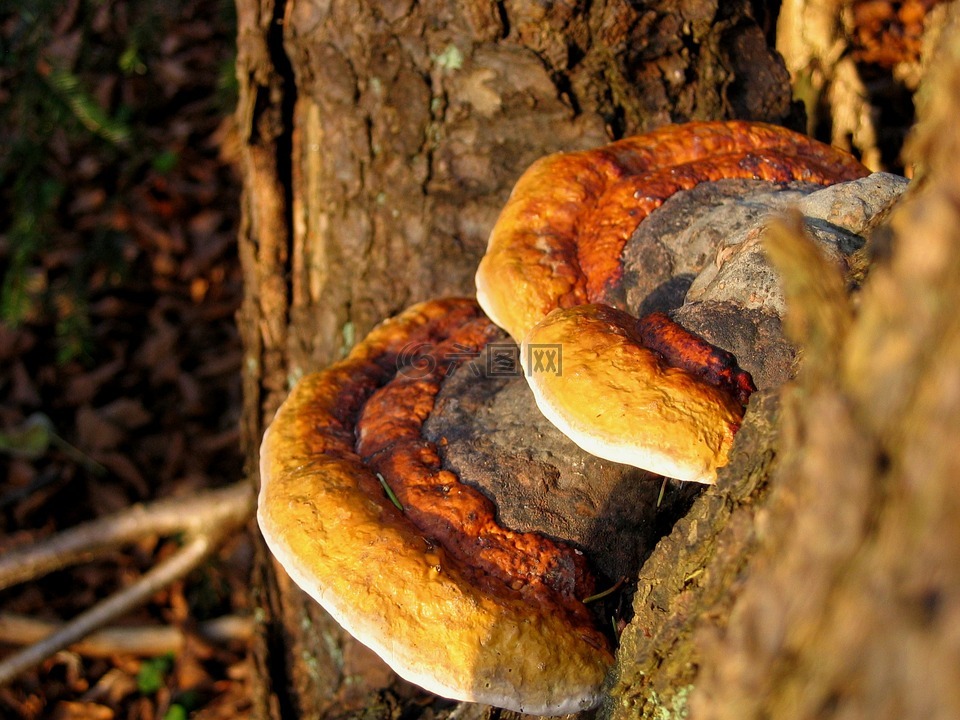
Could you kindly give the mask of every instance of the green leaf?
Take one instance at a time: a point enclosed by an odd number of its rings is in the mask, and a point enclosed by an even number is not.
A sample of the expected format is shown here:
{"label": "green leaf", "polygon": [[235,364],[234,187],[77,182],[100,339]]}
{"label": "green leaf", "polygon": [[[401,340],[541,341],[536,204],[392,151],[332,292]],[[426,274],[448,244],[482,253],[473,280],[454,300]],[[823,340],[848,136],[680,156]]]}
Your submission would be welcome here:
{"label": "green leaf", "polygon": [[188,715],[186,708],[182,705],[174,703],[169,708],[163,717],[163,720],[187,720]]}
{"label": "green leaf", "polygon": [[166,677],[172,666],[172,656],[168,655],[161,657],[146,660],[141,666],[137,676],[137,686],[140,693],[144,695],[152,695],[159,691],[165,685]]}
{"label": "green leaf", "polygon": [[394,492],[382,474],[378,472],[376,476],[390,501],[402,512],[405,510]]}
{"label": "green leaf", "polygon": [[0,451],[8,453],[14,456],[30,459],[36,459],[42,457],[48,450],[54,438],[53,426],[49,418],[41,413],[36,413],[27,418],[21,425],[6,432],[0,432]]}
{"label": "green leaf", "polygon": [[173,150],[167,149],[155,156],[152,161],[152,167],[158,172],[162,174],[166,174],[172,171],[177,165],[179,161],[179,154]]}
{"label": "green leaf", "polygon": [[147,68],[140,56],[139,47],[135,43],[127,46],[127,47],[120,56],[118,60],[118,66],[125,75],[142,75],[147,72]]}
{"label": "green leaf", "polygon": [[79,78],[69,71],[61,68],[52,70],[47,79],[50,86],[70,108],[76,118],[90,131],[116,145],[125,145],[129,143],[131,135],[130,129],[122,121],[111,117],[81,85]]}

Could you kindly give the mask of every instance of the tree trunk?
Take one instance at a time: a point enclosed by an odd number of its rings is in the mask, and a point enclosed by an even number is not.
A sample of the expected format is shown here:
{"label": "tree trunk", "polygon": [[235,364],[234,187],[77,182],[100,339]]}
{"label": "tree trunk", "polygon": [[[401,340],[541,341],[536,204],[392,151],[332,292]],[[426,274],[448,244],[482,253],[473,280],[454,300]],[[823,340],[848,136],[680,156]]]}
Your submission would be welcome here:
{"label": "tree trunk", "polygon": [[[395,0],[347,2],[238,0],[240,101],[237,117],[242,137],[245,187],[240,245],[247,285],[239,320],[246,348],[244,434],[252,477],[262,430],[294,381],[340,357],[378,321],[419,300],[446,295],[473,295],[473,274],[495,219],[515,179],[534,159],[556,150],[585,148],[671,121],[741,117],[798,125],[783,64],[766,43],[775,18],[752,18],[750,2],[548,3],[526,0],[499,3]],[[883,428],[864,427],[878,370],[866,380],[854,373],[855,394],[839,379],[798,390],[787,400],[788,431],[772,474],[779,405],[775,397],[765,399],[742,434],[741,483],[706,494],[646,565],[603,715],[683,717],[688,708],[740,717],[780,710],[800,691],[789,658],[797,647],[803,682],[822,682],[809,647],[829,655],[835,642],[852,658],[869,626],[855,638],[837,637],[829,615],[857,605],[858,593],[872,577],[868,545],[882,541],[880,519],[897,527],[895,495],[910,494],[915,471],[893,464],[894,415]],[[263,551],[253,585],[262,627],[256,655],[259,717],[413,716],[453,712],[450,704],[424,709],[422,694],[398,679],[292,584]],[[928,631],[957,609],[954,570],[944,570],[932,584],[913,578],[905,607]],[[804,708],[804,715],[843,705],[848,688],[822,683]],[[811,602],[792,608],[781,594],[798,586],[814,588]],[[796,638],[776,623],[795,623],[825,632]],[[922,399],[903,395],[901,411],[923,412]],[[825,548],[816,531],[843,535]],[[817,412],[837,423],[837,434],[826,432]],[[929,536],[911,525],[916,534],[899,554]],[[458,714],[490,714],[482,708],[459,709]],[[739,663],[729,668],[723,658],[729,650]],[[947,504],[916,509],[947,512]],[[730,707],[709,704],[717,696]]]}

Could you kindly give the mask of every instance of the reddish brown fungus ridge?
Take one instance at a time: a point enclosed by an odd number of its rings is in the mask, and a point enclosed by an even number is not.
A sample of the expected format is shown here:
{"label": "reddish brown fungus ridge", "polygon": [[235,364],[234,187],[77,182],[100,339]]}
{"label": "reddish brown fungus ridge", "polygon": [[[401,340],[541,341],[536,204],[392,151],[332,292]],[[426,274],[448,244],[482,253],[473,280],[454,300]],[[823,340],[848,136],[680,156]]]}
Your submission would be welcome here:
{"label": "reddish brown fungus ridge", "polygon": [[[604,289],[620,279],[620,257],[626,242],[642,220],[675,193],[694,188],[698,183],[726,179],[752,179],[783,183],[795,181],[830,184],[863,176],[866,169],[844,152],[779,127],[734,122],[708,125],[694,123],[657,131],[647,136],[658,143],[654,158],[634,150],[632,137],[611,145],[608,150],[618,174],[610,178],[592,209],[585,213],[577,227],[578,258],[586,283],[586,295],[591,302],[599,301]],[[709,130],[708,143],[699,142]]]}
{"label": "reddish brown fungus ridge", "polygon": [[861,177],[868,171],[847,153],[778,126],[733,121],[726,123],[692,123],[668,127],[619,141],[595,150],[555,155],[544,159],[550,170],[545,175],[569,178],[580,186],[567,203],[549,192],[543,197],[555,206],[539,208],[536,200],[531,200],[530,215],[546,218],[554,237],[576,239],[568,248],[550,248],[557,257],[560,274],[569,273],[571,289],[560,301],[561,308],[602,300],[604,291],[621,278],[620,257],[625,244],[642,220],[674,194],[703,182],[725,179],[752,179],[783,183],[799,181],[825,185]]}
{"label": "reddish brown fungus ridge", "polygon": [[620,280],[622,269],[620,258],[625,245],[642,220],[677,192],[691,189],[700,183],[728,179],[744,179],[783,183],[798,181],[825,185],[862,176],[863,172],[852,172],[849,164],[826,164],[819,153],[787,152],[780,149],[761,149],[720,155],[665,167],[640,174],[625,177],[611,184],[591,210],[585,213],[578,227],[577,259],[584,277],[584,293],[589,302],[601,301],[606,291]]}
{"label": "reddish brown fungus ridge", "polygon": [[[432,542],[444,547],[476,585],[496,596],[508,589],[521,595],[529,602],[563,607],[567,613],[580,617],[580,623],[589,622],[589,613],[580,601],[594,592],[594,581],[585,557],[571,546],[536,533],[510,531],[497,522],[495,506],[482,492],[460,481],[456,474],[443,468],[436,445],[422,437],[422,426],[433,410],[434,400],[446,375],[465,358],[477,356],[496,333],[496,327],[486,318],[471,321],[454,330],[445,340],[425,352],[429,361],[415,372],[405,373],[401,368],[394,378],[371,394],[357,421],[357,452],[368,467],[381,474],[402,505],[407,518]],[[603,643],[600,635],[592,642]]]}
{"label": "reddish brown fungus ridge", "polygon": [[[642,220],[674,194],[703,182],[727,179],[754,179],[782,183],[797,181],[828,185],[865,176],[869,171],[849,154],[786,128],[757,122],[731,121],[723,122],[697,122],[667,126],[591,150],[550,155],[534,163],[519,180],[492,233],[487,253],[478,272],[478,290],[486,309],[518,342],[539,319],[557,307],[564,308],[605,300],[606,291],[621,279],[621,255],[625,245]],[[496,298],[498,282],[528,290],[522,298]]]}
{"label": "reddish brown fungus ridge", "polygon": [[[384,523],[411,523],[424,537],[426,550],[430,545],[442,547],[465,578],[495,598],[509,592],[566,614],[584,640],[601,649],[608,645],[604,636],[593,628],[593,620],[581,600],[594,592],[594,581],[585,557],[570,545],[533,533],[513,532],[498,525],[494,504],[478,490],[462,483],[456,474],[442,468],[436,445],[422,438],[421,427],[433,410],[434,400],[444,378],[457,364],[477,355],[498,332],[472,299],[445,299],[425,303],[417,321],[382,325],[345,359],[325,370],[319,392],[324,395],[314,406],[314,412],[303,420],[314,429],[306,438],[309,455],[346,459],[359,468],[355,479],[363,493],[380,504]],[[401,513],[387,500],[375,473],[381,474],[404,508]]]}
{"label": "reddish brown fungus ridge", "polygon": [[642,345],[656,352],[663,357],[667,364],[698,376],[715,386],[723,389],[738,400],[742,406],[746,406],[752,393],[757,389],[750,374],[738,366],[736,358],[732,353],[717,347],[679,325],[663,313],[655,312],[646,315],[637,321],[636,328]]}
{"label": "reddish brown fungus ridge", "polygon": [[[536,544],[536,536],[510,533],[481,521],[490,508],[482,496],[447,507],[443,518],[432,525],[423,521],[447,495],[468,497],[455,475],[441,470],[435,447],[418,439],[422,422],[431,412],[438,385],[455,363],[479,350],[491,336],[491,328],[473,299],[445,299],[418,304],[373,329],[345,358],[324,371],[307,376],[294,388],[265,434],[261,454],[261,489],[257,517],[267,543],[290,575],[346,629],[385,659],[401,676],[445,697],[487,703],[536,714],[560,714],[594,706],[612,658],[608,641],[578,597],[592,590],[583,557],[570,547]],[[510,563],[488,555],[479,564],[473,551],[498,542],[502,534],[505,554],[509,539],[518,543],[531,570],[512,577]],[[394,505],[376,478],[379,467],[404,501],[403,509]],[[480,521],[479,537],[457,540],[462,520]],[[411,481],[408,488],[391,472],[394,466]],[[365,418],[382,420],[382,437]],[[361,457],[363,450],[375,450],[373,457]],[[544,559],[554,546],[554,561]]]}

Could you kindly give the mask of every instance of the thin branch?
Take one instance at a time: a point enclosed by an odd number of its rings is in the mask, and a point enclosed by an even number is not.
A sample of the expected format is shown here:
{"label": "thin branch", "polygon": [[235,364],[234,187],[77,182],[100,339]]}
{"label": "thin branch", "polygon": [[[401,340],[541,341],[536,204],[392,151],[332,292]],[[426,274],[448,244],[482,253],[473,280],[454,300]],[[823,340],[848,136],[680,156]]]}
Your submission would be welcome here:
{"label": "thin branch", "polygon": [[134,583],[93,606],[65,624],[61,629],[30,646],[5,658],[0,664],[0,685],[6,684],[22,673],[38,664],[48,657],[78,641],[95,630],[104,626],[123,614],[145,602],[157,592],[183,576],[196,567],[216,548],[208,535],[200,535],[189,542],[174,555],[157,565]]}
{"label": "thin branch", "polygon": [[[248,483],[238,483],[222,490],[212,491],[193,497],[162,501],[79,526],[32,547],[9,553],[0,563],[0,580],[10,584],[27,580],[86,558],[92,553],[150,534],[184,531],[188,536],[182,548],[139,578],[136,582],[98,603],[38,642],[4,659],[0,664],[0,685],[4,684],[56,652],[75,643],[146,601],[157,592],[185,575],[203,562],[229,534],[247,520],[253,507],[253,493]],[[58,552],[66,554],[64,560],[53,556]],[[21,570],[15,566],[24,562],[28,567]]]}
{"label": "thin branch", "polygon": [[[72,651],[88,657],[111,657],[118,654],[126,654],[144,657],[154,657],[181,651],[186,641],[187,633],[175,626],[132,626],[104,628],[69,646]],[[23,646],[38,642],[63,628],[64,623],[37,619],[12,613],[0,613],[0,643]],[[249,616],[228,615],[199,623],[192,632],[204,641],[219,644],[248,641],[253,635],[253,621]]]}
{"label": "thin branch", "polygon": [[225,488],[201,493],[185,498],[164,499],[148,505],[137,505],[110,516],[88,522],[57,534],[46,540],[7,552],[0,559],[0,590],[75,564],[88,561],[108,551],[150,535],[168,535],[179,532],[194,533],[226,523],[238,525],[248,517],[253,508],[252,489],[248,482],[240,482]]}

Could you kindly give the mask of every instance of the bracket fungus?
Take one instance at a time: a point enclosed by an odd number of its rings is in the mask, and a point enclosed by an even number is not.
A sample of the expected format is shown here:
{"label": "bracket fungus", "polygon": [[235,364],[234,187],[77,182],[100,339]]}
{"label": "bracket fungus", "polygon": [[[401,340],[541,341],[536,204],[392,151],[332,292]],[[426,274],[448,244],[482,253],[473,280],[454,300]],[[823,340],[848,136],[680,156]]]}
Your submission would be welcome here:
{"label": "bracket fungus", "polygon": [[[376,652],[402,677],[438,695],[537,714],[561,714],[595,707],[613,659],[610,640],[583,601],[596,592],[592,566],[611,576],[629,576],[646,555],[624,552],[596,560],[612,544],[651,548],[657,537],[606,538],[595,546],[583,539],[614,524],[595,507],[617,513],[625,495],[589,496],[574,510],[587,518],[576,532],[548,506],[544,514],[568,532],[500,522],[516,509],[496,507],[487,486],[469,479],[469,467],[489,466],[517,487],[519,473],[486,452],[492,432],[482,422],[460,435],[444,430],[485,403],[489,387],[455,372],[465,359],[490,354],[503,329],[517,341],[526,380],[515,380],[533,414],[532,393],[544,417],[597,461],[643,476],[635,467],[673,478],[711,483],[724,462],[754,385],[735,358],[659,311],[633,316],[619,297],[624,249],[644,218],[674,195],[707,182],[732,178],[823,186],[867,174],[850,156],[785,129],[755,123],[725,122],[670,127],[590,151],[549,156],[535,163],[519,180],[494,229],[477,274],[477,300],[451,298],[420,303],[378,326],[344,359],[301,380],[278,411],[263,438],[258,521],[269,548],[290,576],[350,633]],[[560,365],[542,373],[530,365],[538,347],[561,347]],[[570,476],[522,451],[515,462],[542,465],[565,486]],[[574,460],[586,483],[601,484],[599,473]],[[628,479],[610,472],[607,487],[621,489]],[[616,527],[643,525],[632,516]],[[553,460],[560,455],[538,434]],[[721,266],[710,286],[723,284]],[[468,456],[452,450],[469,444]]]}
{"label": "bracket fungus", "polygon": [[[734,121],[691,123],[666,127],[588,151],[554,154],[537,161],[519,179],[490,236],[487,251],[476,273],[477,298],[487,315],[521,344],[521,360],[528,358],[537,345],[560,346],[562,373],[538,372],[527,366],[527,377],[542,412],[586,451],[684,481],[715,482],[717,469],[723,466],[744,410],[743,399],[708,379],[695,364],[681,368],[637,338],[636,319],[603,305],[606,290],[620,278],[622,249],[641,221],[673,194],[704,182],[732,178],[756,179],[782,183],[797,181],[825,185],[865,176],[868,171],[848,154],[784,128],[758,123]],[[678,327],[667,329],[669,321],[660,327],[670,337],[690,336]],[[692,339],[690,347],[703,347]]]}
{"label": "bracket fungus", "polygon": [[[583,555],[571,546],[533,533],[512,532],[496,524],[492,502],[442,467],[435,445],[421,438],[420,427],[430,412],[442,377],[467,353],[479,351],[497,331],[472,300],[450,299],[425,302],[378,326],[343,360],[301,380],[281,407],[263,439],[258,521],[269,548],[291,577],[355,637],[379,654],[399,675],[438,695],[538,714],[564,714],[594,706],[612,657],[607,638],[598,630],[582,599],[593,593],[593,580]],[[384,492],[380,478],[391,488],[398,506]]]}

